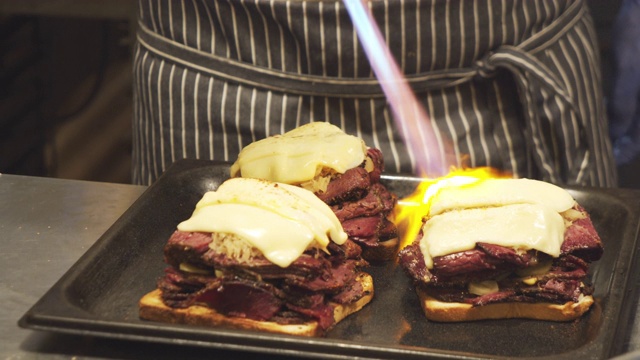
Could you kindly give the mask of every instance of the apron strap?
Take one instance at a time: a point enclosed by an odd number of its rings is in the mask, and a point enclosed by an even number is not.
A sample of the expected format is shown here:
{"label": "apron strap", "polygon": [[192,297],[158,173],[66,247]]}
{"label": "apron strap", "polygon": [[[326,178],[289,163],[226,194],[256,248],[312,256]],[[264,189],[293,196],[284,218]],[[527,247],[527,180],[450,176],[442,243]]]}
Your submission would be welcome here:
{"label": "apron strap", "polygon": [[[517,87],[520,100],[523,106],[523,114],[527,131],[527,141],[534,154],[533,158],[537,161],[538,167],[551,182],[558,183],[565,183],[560,177],[573,178],[579,183],[586,174],[586,167],[589,161],[589,149],[592,145],[586,135],[587,130],[581,113],[568,91],[556,74],[532,54],[547,48],[574,26],[585,13],[585,8],[578,2],[574,2],[567,11],[550,26],[518,46],[503,45],[476,62],[477,75],[482,78],[489,78],[495,76],[498,69],[504,69],[512,74]],[[563,176],[560,169],[564,168],[560,162],[562,158],[553,157],[551,144],[558,144],[557,140],[542,141],[540,140],[558,133],[554,129],[563,125],[556,123],[564,119],[544,116],[539,110],[541,97],[553,97],[562,104],[576,121],[579,131],[579,143],[588,143],[587,147],[578,146],[574,149],[572,165]],[[550,131],[543,130],[550,127]]]}
{"label": "apron strap", "polygon": [[[150,51],[159,55],[171,61],[227,81],[258,88],[300,95],[353,98],[384,98],[384,94],[376,78],[347,78],[320,76],[287,72],[256,66],[235,60],[200,51],[163,37],[155,33],[139,21],[139,29],[137,36],[139,43]],[[414,91],[421,92],[452,86],[471,80],[476,74],[476,69],[470,68],[461,68],[407,76],[407,81]]]}
{"label": "apron strap", "polygon": [[[577,123],[580,143],[587,142],[585,123],[576,105],[565,88],[556,77],[545,65],[532,55],[512,46],[502,46],[479,62],[478,63],[478,74],[483,77],[489,77],[494,76],[497,69],[502,68],[512,74],[518,90],[518,94],[522,105],[529,146],[534,150],[535,157],[539,167],[550,180],[555,183],[564,183],[559,177],[562,166],[557,158],[552,155],[550,145],[558,141],[540,141],[544,138],[556,133],[553,129],[562,125],[557,123],[564,119],[544,116],[540,113],[540,100],[545,90],[549,97],[555,97],[556,100],[560,101]],[[582,176],[586,175],[584,167],[587,162],[589,154],[588,148],[577,147],[572,168],[568,169],[568,177],[580,180]],[[546,128],[552,128],[551,132],[542,130]],[[548,123],[544,124],[545,118]]]}

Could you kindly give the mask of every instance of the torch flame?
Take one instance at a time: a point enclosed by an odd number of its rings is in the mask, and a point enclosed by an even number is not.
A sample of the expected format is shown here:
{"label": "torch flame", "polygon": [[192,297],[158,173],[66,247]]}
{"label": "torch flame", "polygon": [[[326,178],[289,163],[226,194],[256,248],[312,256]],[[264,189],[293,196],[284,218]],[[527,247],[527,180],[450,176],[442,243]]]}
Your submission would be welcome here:
{"label": "torch flame", "polygon": [[[445,174],[451,163],[452,143],[438,136],[431,125],[431,119],[416,97],[400,69],[384,39],[370,9],[368,0],[343,0],[373,71],[378,79],[394,115],[393,119],[409,151],[415,158],[415,167],[419,173],[431,176],[438,176]],[[394,222],[402,235],[401,248],[411,243],[419,233],[422,223],[422,218],[428,213],[432,196],[443,186],[459,186],[476,182],[486,178],[509,177],[491,168],[456,169],[452,167],[450,173],[435,179],[425,178],[412,195],[399,201],[394,211]]]}
{"label": "torch flame", "polygon": [[393,214],[394,222],[402,235],[400,247],[401,249],[410,244],[414,241],[420,232],[423,222],[424,217],[428,215],[432,200],[435,194],[441,189],[445,187],[471,185],[487,179],[496,178],[507,178],[512,176],[509,174],[503,173],[496,169],[487,167],[460,169],[452,168],[450,172],[445,176],[433,179],[423,178],[412,194],[404,198],[399,200]]}

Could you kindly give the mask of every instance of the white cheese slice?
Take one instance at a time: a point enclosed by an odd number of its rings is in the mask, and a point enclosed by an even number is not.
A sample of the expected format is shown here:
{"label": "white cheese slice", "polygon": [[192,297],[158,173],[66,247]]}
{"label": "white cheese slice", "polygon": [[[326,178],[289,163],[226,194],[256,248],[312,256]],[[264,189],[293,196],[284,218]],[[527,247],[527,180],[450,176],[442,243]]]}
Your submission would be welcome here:
{"label": "white cheese slice", "polygon": [[452,209],[460,209],[523,203],[534,204],[544,204],[559,213],[566,211],[574,206],[575,200],[565,189],[543,181],[528,179],[508,179],[486,179],[460,186],[444,186],[433,197],[429,213],[430,217]]}
{"label": "white cheese slice", "polygon": [[198,203],[191,217],[177,225],[180,231],[192,231],[224,233],[233,234],[243,239],[262,252],[267,259],[282,267],[287,267],[294,261],[309,247],[326,248],[330,240],[342,245],[348,237],[338,219],[328,206],[309,191],[298,187],[256,179],[240,178],[232,178],[220,185],[216,191],[207,192]]}
{"label": "white cheese slice", "polygon": [[420,241],[420,247],[428,269],[433,268],[433,258],[459,252],[473,249],[477,242],[484,242],[513,248],[524,251],[534,249],[555,257],[560,256],[560,247],[564,238],[564,221],[560,214],[553,208],[537,204],[513,204],[504,206],[479,208],[459,210],[453,210],[431,217],[423,226],[423,237]]}
{"label": "white cheese slice", "polygon": [[342,173],[361,164],[365,160],[366,146],[363,140],[357,137],[346,134],[337,126],[324,122],[314,122],[299,127],[281,135],[272,136],[252,143],[243,148],[231,168],[231,176],[238,176],[263,179],[290,184],[296,184],[313,179],[322,168],[331,168],[337,172]]}

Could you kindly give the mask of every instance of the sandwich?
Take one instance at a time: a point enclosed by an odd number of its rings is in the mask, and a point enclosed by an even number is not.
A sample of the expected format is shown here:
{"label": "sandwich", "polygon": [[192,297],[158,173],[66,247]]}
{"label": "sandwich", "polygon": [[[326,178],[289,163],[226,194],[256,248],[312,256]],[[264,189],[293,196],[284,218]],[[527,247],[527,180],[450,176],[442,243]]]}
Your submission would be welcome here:
{"label": "sandwich", "polygon": [[384,166],[383,156],[381,150],[367,147],[361,138],[349,135],[336,126],[326,122],[312,122],[280,135],[273,136],[251,143],[242,149],[230,170],[232,177],[256,178],[288,184],[304,188],[312,192],[333,209],[350,239],[363,248],[363,257],[370,262],[383,262],[392,259],[397,253],[399,243],[396,225],[391,221],[390,216],[397,201],[397,197],[389,191],[380,181]]}
{"label": "sandwich", "polygon": [[589,265],[602,257],[603,245],[587,211],[576,202],[569,192],[557,186],[536,179],[498,179],[474,180],[463,186],[442,186],[427,200],[429,207],[418,236],[398,254],[399,262],[414,284],[422,308],[427,319],[440,322],[456,322],[489,319],[522,318],[555,321],[570,321],[578,318],[587,312],[594,303],[593,286],[588,280]]}
{"label": "sandwich", "polygon": [[339,221],[329,207],[309,191],[296,186],[249,178],[233,178],[224,182],[214,191],[207,192],[197,204],[191,217],[179,224],[164,246],[164,262],[168,265],[157,283],[157,288],[143,296],[139,302],[139,316],[143,319],[163,322],[209,326],[221,326],[303,336],[321,336],[347,316],[362,309],[372,299],[374,292],[371,276],[360,269],[369,265],[361,256],[361,248],[348,238]]}

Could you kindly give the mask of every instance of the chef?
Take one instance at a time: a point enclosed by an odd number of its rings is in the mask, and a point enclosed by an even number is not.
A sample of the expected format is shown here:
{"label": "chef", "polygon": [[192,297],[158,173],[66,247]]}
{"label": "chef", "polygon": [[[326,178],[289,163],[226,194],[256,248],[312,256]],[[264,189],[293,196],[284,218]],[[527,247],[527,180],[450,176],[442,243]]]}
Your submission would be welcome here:
{"label": "chef", "polygon": [[[150,184],[173,162],[184,157],[233,161],[242,147],[258,139],[284,132],[310,121],[329,121],[384,152],[387,172],[412,173],[415,169],[415,159],[402,142],[384,96],[374,76],[342,2],[325,0],[140,0],[139,5],[139,28],[134,63],[135,117],[134,121],[133,178],[135,183]],[[521,177],[533,178],[564,185],[616,186],[616,173],[600,81],[600,65],[592,19],[584,0],[495,1],[373,0],[368,3],[397,62],[429,114],[435,134],[453,144],[452,161],[459,166],[491,166]],[[436,142],[432,151],[441,150]]]}

